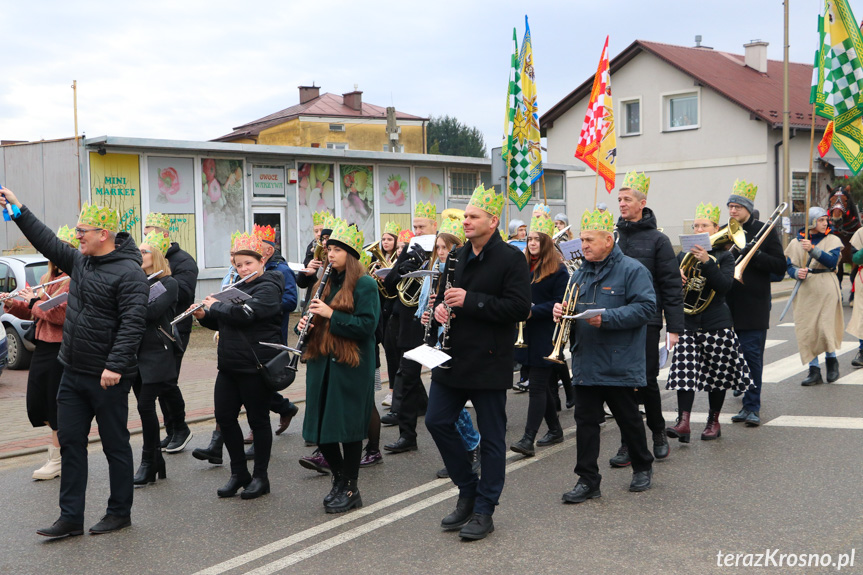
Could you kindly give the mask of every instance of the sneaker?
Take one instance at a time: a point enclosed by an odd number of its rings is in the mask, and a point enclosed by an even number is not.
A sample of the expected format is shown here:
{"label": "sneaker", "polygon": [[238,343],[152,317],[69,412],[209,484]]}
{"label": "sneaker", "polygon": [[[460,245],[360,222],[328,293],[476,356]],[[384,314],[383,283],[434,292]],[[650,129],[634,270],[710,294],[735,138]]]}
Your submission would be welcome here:
{"label": "sneaker", "polygon": [[310,456],[305,456],[299,459],[299,464],[304,468],[315,471],[322,474],[330,474],[330,466],[318,449]]}
{"label": "sneaker", "polygon": [[177,431],[172,435],[170,443],[167,446],[165,450],[168,453],[178,453],[183,451],[193,436],[193,435],[188,427],[183,430]]}
{"label": "sneaker", "polygon": [[529,388],[529,380],[525,380],[514,383],[512,389],[515,391],[520,393],[527,392]]}
{"label": "sneaker", "polygon": [[392,405],[392,393],[388,393],[382,401],[381,404],[382,406],[386,406],[388,407]]}
{"label": "sneaker", "polygon": [[631,465],[631,460],[628,451],[628,447],[624,442],[620,447],[617,453],[614,457],[609,460],[610,466],[614,468],[619,468],[626,467]]}

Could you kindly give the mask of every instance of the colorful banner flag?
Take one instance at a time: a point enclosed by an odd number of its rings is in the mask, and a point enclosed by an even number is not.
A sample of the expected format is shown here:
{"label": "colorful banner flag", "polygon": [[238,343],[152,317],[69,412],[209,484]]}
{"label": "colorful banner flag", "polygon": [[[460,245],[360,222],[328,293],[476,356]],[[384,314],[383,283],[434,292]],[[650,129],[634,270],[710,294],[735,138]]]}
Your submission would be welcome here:
{"label": "colorful banner flag", "polygon": [[604,180],[606,190],[610,193],[614,187],[615,177],[616,141],[608,59],[608,45],[609,39],[607,36],[594,81],[575,156],[584,162]]}
{"label": "colorful banner flag", "polygon": [[526,15],[525,20],[526,28],[518,64],[521,86],[521,105],[517,107],[513,127],[513,139],[510,151],[509,176],[509,196],[521,211],[532,198],[532,185],[543,173],[534,64],[529,26]]}
{"label": "colorful banner flag", "polygon": [[516,29],[514,27],[512,40],[513,42],[513,51],[511,55],[511,62],[507,94],[505,118],[502,147],[501,155],[507,165],[509,165],[510,153],[513,137],[513,125],[517,109],[521,102],[521,89],[520,72],[518,68],[518,51]]}

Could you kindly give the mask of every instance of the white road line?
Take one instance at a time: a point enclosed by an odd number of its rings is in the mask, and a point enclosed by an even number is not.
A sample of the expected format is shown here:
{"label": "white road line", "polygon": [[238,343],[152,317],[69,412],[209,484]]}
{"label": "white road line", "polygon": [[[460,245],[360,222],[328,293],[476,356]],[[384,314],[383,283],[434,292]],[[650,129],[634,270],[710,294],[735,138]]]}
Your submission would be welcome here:
{"label": "white road line", "polygon": [[789,427],[823,428],[832,429],[863,429],[863,418],[851,417],[800,416],[788,415],[783,415],[771,420],[764,425],[768,426]]}
{"label": "white road line", "polygon": [[[219,575],[226,572],[354,521],[366,518],[384,509],[430,490],[444,486],[451,482],[446,479],[438,479],[355,511],[292,535],[195,573],[194,575]],[[267,564],[251,572],[257,575],[272,573],[327,550],[441,502],[457,494],[457,488],[452,488],[336,536],[296,552],[272,563]],[[507,472],[511,472],[575,445],[564,443],[540,451],[533,458],[526,458],[512,452],[506,460],[517,460],[507,465]],[[564,437],[575,435],[575,425],[564,430]]]}
{"label": "white road line", "polygon": [[779,324],[775,327],[794,327],[795,324],[792,322],[788,323],[785,323]]}
{"label": "white road line", "polygon": [[[765,343],[765,349],[769,349],[776,346],[786,343],[789,340],[781,339],[767,339]],[[660,370],[658,380],[663,381],[667,381],[668,375],[670,368],[670,366]]]}
{"label": "white road line", "polygon": [[[762,379],[764,383],[777,383],[794,376],[808,369],[808,366],[800,364],[799,354],[795,354],[764,366]],[[848,352],[857,350],[859,346],[859,342],[853,341],[843,341],[840,348],[837,352],[837,356],[846,354]]]}
{"label": "white road line", "polygon": [[856,369],[847,375],[834,382],[834,384],[853,385],[863,385],[863,370],[859,369]]}
{"label": "white road line", "polygon": [[[690,417],[690,423],[707,423],[708,413],[704,412],[691,412]],[[676,412],[663,412],[663,416],[667,423],[668,427],[672,426],[678,415]],[[720,413],[719,420],[721,424],[731,424],[731,418],[733,413],[726,414]]]}

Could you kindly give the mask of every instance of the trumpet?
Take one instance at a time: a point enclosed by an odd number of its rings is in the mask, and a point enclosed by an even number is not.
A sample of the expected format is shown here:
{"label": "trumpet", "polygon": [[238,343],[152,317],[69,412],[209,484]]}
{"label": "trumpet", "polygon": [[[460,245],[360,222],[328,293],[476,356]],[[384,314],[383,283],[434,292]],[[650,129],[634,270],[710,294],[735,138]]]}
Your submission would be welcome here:
{"label": "trumpet", "polygon": [[[196,311],[204,307],[204,303],[199,303],[180,314],[173,319],[171,323],[172,327],[191,315]],[[217,293],[222,293],[243,283],[255,276],[259,273],[255,271],[235,282],[227,286]]]}
{"label": "trumpet", "polygon": [[387,299],[395,299],[398,295],[390,295],[384,286],[384,278],[377,276],[374,272],[379,269],[390,268],[394,265],[394,260],[387,257],[380,248],[380,239],[364,248],[365,251],[369,251],[375,259],[368,265],[368,273],[377,281],[379,292]]}
{"label": "trumpet", "polygon": [[779,217],[787,209],[788,205],[786,202],[782,202],[774,211],[763,227],[759,231],[750,243],[752,246],[748,253],[744,256],[739,256],[735,263],[734,279],[743,284],[742,276],[745,270],[755,253],[775,226],[778,221]]}
{"label": "trumpet", "polygon": [[527,347],[524,336],[524,330],[526,322],[523,321],[518,323],[518,337],[513,347],[521,349]]}
{"label": "trumpet", "polygon": [[[61,278],[35,286],[31,289],[35,292],[47,286],[70,280],[69,276]],[[0,297],[0,303],[1,303],[18,296],[21,290],[16,290]]]}
{"label": "trumpet", "polygon": [[323,243],[318,239],[313,254],[313,260],[323,261],[326,248]]}
{"label": "trumpet", "polygon": [[[552,338],[553,345],[553,349],[550,355],[544,358],[555,363],[562,364],[565,363],[561,358],[563,352],[562,348],[569,337],[572,319],[562,317],[555,327]],[[580,286],[573,283],[568,284],[564,294],[563,301],[565,305],[563,309],[563,316],[573,315],[576,308],[576,303],[579,296]]]}
{"label": "trumpet", "polygon": [[[684,312],[688,315],[693,315],[703,312],[712,301],[715,296],[715,291],[711,290],[705,295],[706,279],[701,272],[701,264],[692,253],[686,253],[679,266],[686,278],[683,288],[684,306]],[[736,219],[731,218],[725,228],[710,236],[710,242],[713,249],[724,247],[731,243],[742,249],[745,245],[745,233]],[[716,261],[715,256],[709,256],[712,260]]]}

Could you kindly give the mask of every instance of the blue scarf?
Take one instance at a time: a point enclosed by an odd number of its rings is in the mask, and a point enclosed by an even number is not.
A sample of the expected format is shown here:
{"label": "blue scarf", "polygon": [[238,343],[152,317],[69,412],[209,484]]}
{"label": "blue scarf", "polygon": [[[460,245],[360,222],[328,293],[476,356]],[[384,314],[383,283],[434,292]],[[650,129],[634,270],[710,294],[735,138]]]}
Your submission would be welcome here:
{"label": "blue scarf", "polygon": [[[432,278],[431,276],[427,276],[423,280],[419,301],[415,315],[419,319],[421,319],[423,314],[427,309],[430,301]],[[436,264],[442,277],[444,270],[445,262],[441,261]]]}

